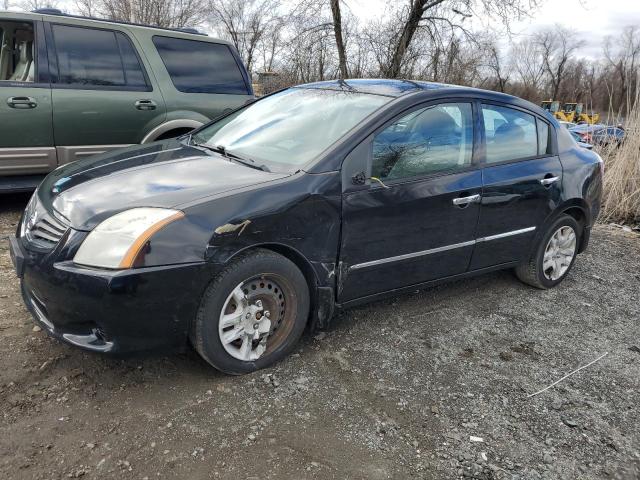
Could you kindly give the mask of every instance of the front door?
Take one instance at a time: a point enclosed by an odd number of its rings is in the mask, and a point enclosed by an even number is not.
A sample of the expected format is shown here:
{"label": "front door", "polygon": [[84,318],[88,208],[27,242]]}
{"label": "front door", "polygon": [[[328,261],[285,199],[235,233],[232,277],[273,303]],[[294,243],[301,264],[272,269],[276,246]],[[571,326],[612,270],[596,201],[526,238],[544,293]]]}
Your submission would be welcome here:
{"label": "front door", "polygon": [[46,50],[42,33],[42,22],[16,19],[7,20],[3,17],[0,21],[0,175],[25,175],[46,173],[56,167],[56,159],[53,139],[51,93],[47,77]]}
{"label": "front door", "polygon": [[549,136],[550,127],[547,122],[524,111],[503,106],[486,104],[481,107],[486,143],[486,153],[483,160],[483,186],[477,242],[470,268],[474,270],[501,264],[525,260],[538,230],[560,202],[562,177],[562,166],[558,157],[553,152],[553,146]]}
{"label": "front door", "polygon": [[466,272],[472,254],[479,211],[479,203],[482,186],[481,173],[474,163],[474,136],[472,103],[444,103],[416,109],[396,119],[368,140],[371,178],[364,186],[343,193],[343,225],[340,257],[341,273],[338,301],[344,302],[373,294]]}
{"label": "front door", "polygon": [[140,142],[146,133],[164,121],[166,114],[164,101],[158,89],[153,89],[151,82],[131,39],[125,31],[96,28],[66,24],[47,24],[51,42],[50,54],[53,77],[52,82],[53,122],[60,163],[64,163],[122,146]]}

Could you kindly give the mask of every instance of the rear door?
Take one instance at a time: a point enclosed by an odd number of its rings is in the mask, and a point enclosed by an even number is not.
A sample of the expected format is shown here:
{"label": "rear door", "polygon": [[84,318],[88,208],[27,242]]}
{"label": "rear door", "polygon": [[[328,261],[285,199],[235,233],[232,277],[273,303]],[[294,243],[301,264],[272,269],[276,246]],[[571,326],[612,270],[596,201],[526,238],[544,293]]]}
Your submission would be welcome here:
{"label": "rear door", "polygon": [[483,119],[481,123],[485,140],[482,175],[483,179],[482,196],[476,246],[472,258],[470,269],[474,270],[501,264],[522,260],[530,251],[531,242],[547,217],[552,213],[560,202],[562,178],[562,166],[550,140],[551,127],[546,121],[527,111],[500,104],[482,104],[480,109]]}
{"label": "rear door", "polygon": [[0,175],[22,175],[46,173],[55,168],[56,164],[51,115],[52,115],[51,93],[48,76],[46,49],[41,21],[24,20],[2,16],[0,20],[0,105]]}
{"label": "rear door", "polygon": [[467,270],[474,244],[482,184],[480,171],[473,158],[474,134],[472,101],[443,103],[415,109],[391,122],[364,145],[355,150],[369,156],[370,181],[362,184],[345,182],[343,198],[343,220],[340,262],[347,274],[341,277],[338,299],[342,302],[431,280],[463,273]]}
{"label": "rear door", "polygon": [[164,121],[166,114],[164,100],[159,90],[154,88],[150,77],[132,39],[124,29],[91,27],[81,24],[69,24],[49,23],[48,28],[51,61],[54,138],[61,164],[126,145],[140,143],[145,134]]}

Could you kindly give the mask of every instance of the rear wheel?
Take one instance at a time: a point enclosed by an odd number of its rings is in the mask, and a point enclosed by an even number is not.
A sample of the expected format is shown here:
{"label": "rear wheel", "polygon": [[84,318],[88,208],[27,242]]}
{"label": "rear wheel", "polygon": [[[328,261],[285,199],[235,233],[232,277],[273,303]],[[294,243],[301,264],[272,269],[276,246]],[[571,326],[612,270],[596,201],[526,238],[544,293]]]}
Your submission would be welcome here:
{"label": "rear wheel", "polygon": [[528,262],[515,268],[515,272],[519,279],[523,282],[538,288],[545,289],[551,288],[562,282],[572,267],[578,251],[578,247],[582,232],[580,225],[573,217],[566,215],[561,215],[549,228],[536,247]]}
{"label": "rear wheel", "polygon": [[199,311],[191,332],[191,339],[196,349],[205,360],[223,372],[231,374],[243,374],[268,366],[289,354],[303,333],[309,313],[309,290],[304,276],[293,262],[269,250],[256,250],[239,258],[231,264],[209,285],[202,299]]}

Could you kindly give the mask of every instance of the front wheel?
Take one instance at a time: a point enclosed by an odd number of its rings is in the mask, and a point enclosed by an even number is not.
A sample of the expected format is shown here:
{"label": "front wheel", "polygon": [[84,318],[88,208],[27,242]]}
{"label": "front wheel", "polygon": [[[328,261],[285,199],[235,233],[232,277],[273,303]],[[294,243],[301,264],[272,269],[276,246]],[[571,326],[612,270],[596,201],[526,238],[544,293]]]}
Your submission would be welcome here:
{"label": "front wheel", "polygon": [[579,243],[582,233],[581,227],[573,217],[566,215],[562,215],[551,225],[536,247],[528,262],[516,267],[515,272],[518,278],[525,283],[541,289],[547,289],[552,288],[562,282],[572,267],[576,257]]}
{"label": "front wheel", "polygon": [[294,263],[279,254],[266,250],[256,250],[240,257],[223,270],[209,285],[204,295],[196,318],[191,330],[191,340],[198,353],[211,365],[228,374],[243,374],[266,367],[283,358],[290,353],[303,333],[309,313],[309,292],[305,277]]}

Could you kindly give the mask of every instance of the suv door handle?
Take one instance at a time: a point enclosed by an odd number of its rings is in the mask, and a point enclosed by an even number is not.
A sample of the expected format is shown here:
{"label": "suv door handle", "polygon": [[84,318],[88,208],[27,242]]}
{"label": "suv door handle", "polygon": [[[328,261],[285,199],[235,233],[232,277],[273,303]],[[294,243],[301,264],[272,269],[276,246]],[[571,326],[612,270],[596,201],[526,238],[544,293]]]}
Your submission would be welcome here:
{"label": "suv door handle", "polygon": [[479,194],[469,196],[456,198],[453,199],[453,205],[462,207],[472,203],[479,203],[481,199],[481,195]]}
{"label": "suv door handle", "polygon": [[157,105],[154,101],[146,99],[142,99],[135,102],[135,108],[139,110],[155,110]]}
{"label": "suv door handle", "polygon": [[540,178],[540,182],[544,187],[549,186],[558,181],[560,177],[556,176],[545,176],[545,178],[541,179]]}
{"label": "suv door handle", "polygon": [[23,109],[31,109],[37,107],[37,103],[35,99],[31,97],[11,97],[7,99],[7,104],[10,108]]}

